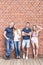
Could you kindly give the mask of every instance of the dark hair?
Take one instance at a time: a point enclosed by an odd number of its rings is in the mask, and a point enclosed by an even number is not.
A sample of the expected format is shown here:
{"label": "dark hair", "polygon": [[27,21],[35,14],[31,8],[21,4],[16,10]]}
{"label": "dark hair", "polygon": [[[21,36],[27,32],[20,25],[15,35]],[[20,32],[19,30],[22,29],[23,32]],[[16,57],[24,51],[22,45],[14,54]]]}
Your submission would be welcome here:
{"label": "dark hair", "polygon": [[25,22],[29,24],[31,23],[29,22]]}
{"label": "dark hair", "polygon": [[32,25],[35,26],[37,29],[37,26],[36,25]]}
{"label": "dark hair", "polygon": [[[35,26],[36,29],[38,27],[36,25],[32,25]],[[32,26],[33,32],[34,30]]]}

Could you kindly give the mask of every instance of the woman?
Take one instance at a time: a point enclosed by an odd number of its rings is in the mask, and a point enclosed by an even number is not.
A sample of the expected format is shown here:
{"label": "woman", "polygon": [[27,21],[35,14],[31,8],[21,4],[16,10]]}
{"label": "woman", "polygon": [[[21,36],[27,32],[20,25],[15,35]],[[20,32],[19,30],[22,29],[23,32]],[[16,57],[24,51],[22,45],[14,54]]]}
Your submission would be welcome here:
{"label": "woman", "polygon": [[16,58],[20,58],[20,53],[21,41],[20,43],[21,36],[21,32],[19,28],[18,30],[16,26],[14,26],[14,31],[13,29],[14,37],[14,41],[16,52]]}
{"label": "woman", "polygon": [[[38,36],[39,32],[43,29],[39,26],[35,25],[33,25],[32,34],[31,43],[32,41],[33,52],[35,59],[38,55],[38,47],[39,49],[38,40]],[[35,46],[36,46],[36,47],[35,48]]]}

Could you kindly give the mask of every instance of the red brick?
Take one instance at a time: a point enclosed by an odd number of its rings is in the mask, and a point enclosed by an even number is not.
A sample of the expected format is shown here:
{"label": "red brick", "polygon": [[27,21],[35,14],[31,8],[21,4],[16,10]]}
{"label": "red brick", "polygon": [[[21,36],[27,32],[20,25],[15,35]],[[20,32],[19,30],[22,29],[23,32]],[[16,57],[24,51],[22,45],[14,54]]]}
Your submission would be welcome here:
{"label": "red brick", "polygon": [[[3,0],[5,1],[1,0],[0,1],[0,52],[1,50],[0,54],[1,52],[0,56],[3,56],[5,54],[5,50],[2,49],[5,49],[5,39],[3,35],[5,29],[9,24],[9,23],[13,21],[15,24],[18,24],[18,26],[21,30],[23,28],[26,21],[29,21],[31,25],[30,26],[32,29],[32,25],[35,24],[39,25],[43,27],[43,1],[41,0],[24,0],[26,1],[22,0]],[[39,34],[39,54],[43,54],[43,29]],[[29,54],[32,54],[32,46],[29,50]],[[13,54],[12,53],[12,55],[13,55]]]}

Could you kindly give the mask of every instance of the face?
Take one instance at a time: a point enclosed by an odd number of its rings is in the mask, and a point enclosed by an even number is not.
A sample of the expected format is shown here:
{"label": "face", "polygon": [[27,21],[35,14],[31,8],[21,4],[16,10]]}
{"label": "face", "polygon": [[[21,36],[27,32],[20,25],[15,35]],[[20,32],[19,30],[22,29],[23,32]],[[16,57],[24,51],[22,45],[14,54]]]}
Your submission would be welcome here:
{"label": "face", "polygon": [[14,29],[17,29],[17,25],[14,25]]}
{"label": "face", "polygon": [[10,24],[10,28],[13,28],[14,24],[13,22],[11,23]]}
{"label": "face", "polygon": [[36,30],[36,26],[33,26],[33,30],[37,31]]}
{"label": "face", "polygon": [[26,28],[29,28],[31,26],[29,25],[31,24],[27,23],[25,24]]}

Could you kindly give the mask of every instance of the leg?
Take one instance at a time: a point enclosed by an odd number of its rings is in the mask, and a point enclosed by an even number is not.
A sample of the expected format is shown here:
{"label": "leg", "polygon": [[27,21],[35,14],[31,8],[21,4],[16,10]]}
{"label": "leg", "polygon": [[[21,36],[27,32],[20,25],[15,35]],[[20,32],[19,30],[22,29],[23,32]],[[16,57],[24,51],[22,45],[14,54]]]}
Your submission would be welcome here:
{"label": "leg", "polygon": [[14,48],[14,45],[13,40],[9,40],[9,45],[10,47],[6,55],[11,56],[9,55],[13,52]]}
{"label": "leg", "polygon": [[38,55],[38,43],[36,43],[36,58]]}
{"label": "leg", "polygon": [[22,45],[23,57],[24,59],[25,57],[25,40],[23,40]]}
{"label": "leg", "polygon": [[28,54],[29,48],[27,48],[26,57],[27,60],[28,58]]}
{"label": "leg", "polygon": [[9,50],[10,46],[9,45],[9,40],[6,40],[6,57],[9,55],[7,54]]}
{"label": "leg", "polygon": [[18,41],[18,56],[20,56],[20,51],[21,43],[22,42]]}
{"label": "leg", "polygon": [[34,42],[32,42],[33,52],[34,58],[35,56],[35,47]]}
{"label": "leg", "polygon": [[30,46],[30,40],[27,40],[27,48],[26,59],[28,59],[28,55]]}
{"label": "leg", "polygon": [[10,51],[9,56],[14,50],[14,44],[13,40],[10,40],[10,48],[9,53]]}
{"label": "leg", "polygon": [[15,41],[15,45],[16,53],[16,58],[18,55],[18,43],[19,42]]}

